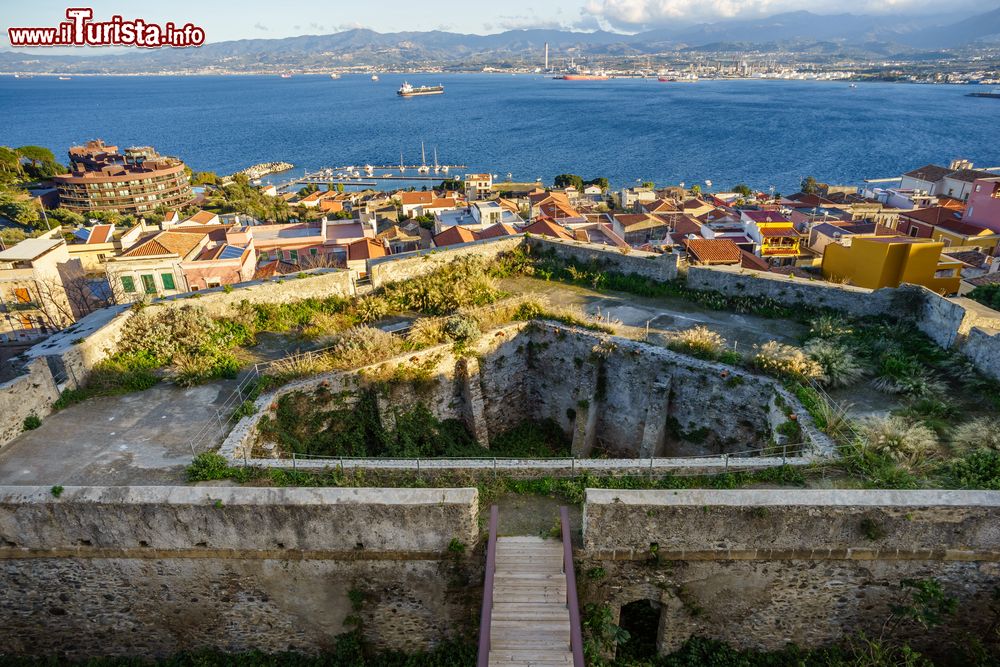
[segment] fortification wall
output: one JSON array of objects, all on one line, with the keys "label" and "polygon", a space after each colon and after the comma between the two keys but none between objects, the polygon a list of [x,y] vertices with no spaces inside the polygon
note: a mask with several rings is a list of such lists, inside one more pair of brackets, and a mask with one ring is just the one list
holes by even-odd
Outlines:
[{"label": "fortification wall", "polygon": [[720,292],[729,296],[742,296],[768,297],[786,305],[806,305],[839,310],[857,316],[874,316],[889,312],[892,290],[873,291],[851,286],[834,284],[818,280],[812,281],[775,274],[725,266],[710,267],[690,267],[687,272],[686,285],[693,289]]},{"label": "fortification wall", "polygon": [[586,498],[581,572],[603,567],[604,577],[580,577],[585,586],[582,602],[608,603],[616,620],[624,604],[647,599],[660,609],[658,644],[661,651],[672,651],[693,635],[712,638],[745,648],[778,649],[790,642],[806,647],[832,643],[861,630],[878,637],[894,605],[908,603],[903,579],[934,579],[959,602],[957,613],[931,634],[915,624],[898,626],[897,633],[921,648],[939,648],[942,636],[983,635],[994,618],[990,602],[1000,568],[1000,494],[988,492],[919,491],[775,490],[609,491],[588,489]]},{"label": "fortification wall", "polygon": [[47,364],[43,359],[32,359],[28,363],[23,374],[7,382],[0,384],[0,412],[3,416],[3,420],[0,424],[0,449],[23,432],[25,419],[32,415],[42,419],[51,413],[51,405],[58,398],[59,393]]},{"label": "fortification wall", "polygon": [[364,634],[376,647],[409,651],[426,648],[448,637],[465,637],[479,603],[481,575],[478,558],[459,557],[448,549],[453,539],[473,547],[479,538],[476,489],[334,489],[146,487],[142,488],[68,488],[57,498],[45,487],[0,488],[0,643],[8,653],[32,655],[152,657],[202,649],[315,652],[332,646],[335,637],[351,628],[343,623],[352,612],[349,591],[364,593],[360,614]]},{"label": "fortification wall", "polygon": [[558,256],[565,259],[572,259],[582,263],[595,262],[610,271],[626,274],[633,274],[654,280],[664,282],[675,279],[678,274],[678,255],[673,253],[658,254],[629,249],[627,254],[605,245],[562,240],[548,237],[532,236],[526,240],[533,249],[553,252]]},{"label": "fortification wall", "polygon": [[448,246],[444,248],[418,251],[370,260],[367,264],[367,273],[373,286],[377,288],[387,283],[400,281],[428,274],[457,259],[465,257],[481,257],[489,260],[518,247],[524,242],[524,236],[516,236],[502,237]]},{"label": "fortification wall", "polygon": [[357,403],[362,387],[375,386],[382,426],[391,429],[400,413],[421,402],[440,419],[461,419],[485,448],[494,437],[525,420],[553,419],[572,439],[573,456],[588,458],[596,446],[621,459],[715,456],[762,448],[778,436],[774,429],[791,413],[797,416],[810,457],[828,455],[834,450],[828,438],[817,430],[797,400],[771,379],[631,340],[549,322],[518,323],[486,333],[468,353],[457,357],[451,345],[438,346],[353,371],[324,374],[292,383],[256,399],[257,413],[241,420],[222,446],[222,453],[236,462],[263,455],[252,463],[267,465],[290,465],[274,459],[275,444],[262,441],[259,425],[262,418],[274,419],[280,397],[297,391],[304,394],[302,405],[328,410]]},{"label": "fortification wall", "polygon": [[1000,329],[991,328],[973,327],[969,333],[963,351],[984,374],[1000,381]]}]

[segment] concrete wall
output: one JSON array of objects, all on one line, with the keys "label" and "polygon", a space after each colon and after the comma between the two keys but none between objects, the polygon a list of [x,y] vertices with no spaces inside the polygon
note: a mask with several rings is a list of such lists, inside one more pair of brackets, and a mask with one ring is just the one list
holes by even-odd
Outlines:
[{"label": "concrete wall", "polygon": [[805,647],[829,644],[861,630],[878,637],[893,605],[907,603],[901,580],[933,578],[943,585],[945,594],[959,599],[958,612],[945,626],[930,633],[915,625],[901,625],[895,631],[921,649],[941,648],[943,638],[965,632],[982,635],[993,620],[990,603],[1000,568],[1000,494],[991,492],[798,490],[692,491],[611,491],[587,489],[580,572],[601,566],[607,574],[602,578],[579,577],[586,589],[581,602],[608,603],[616,619],[622,605],[647,599],[660,606],[659,646],[663,652],[675,649],[691,636],[711,637],[744,648],[779,649],[789,642]]},{"label": "concrete wall", "polygon": [[0,427],[0,449],[23,432],[24,420],[31,415],[43,418],[51,413],[51,404],[58,398],[59,393],[45,360],[33,359],[27,365],[23,374],[7,382],[0,384],[0,414],[4,415]]},{"label": "concrete wall", "polygon": [[561,240],[547,237],[533,236],[526,241],[533,249],[553,252],[558,256],[565,259],[573,259],[582,263],[595,262],[610,271],[625,274],[633,274],[663,282],[675,279],[678,274],[678,255],[671,253],[661,254],[645,252],[632,249],[626,254],[606,245]]},{"label": "concrete wall", "polygon": [[476,489],[333,489],[153,487],[68,488],[56,499],[46,487],[0,488],[0,642],[10,654],[83,656],[103,655],[156,656],[201,649],[314,652],[330,646],[350,613],[349,590],[365,593],[361,613],[365,635],[376,647],[406,650],[422,649],[448,637],[465,636],[478,607],[481,569],[477,558],[458,558],[447,549],[454,538],[473,548],[479,539]]}]

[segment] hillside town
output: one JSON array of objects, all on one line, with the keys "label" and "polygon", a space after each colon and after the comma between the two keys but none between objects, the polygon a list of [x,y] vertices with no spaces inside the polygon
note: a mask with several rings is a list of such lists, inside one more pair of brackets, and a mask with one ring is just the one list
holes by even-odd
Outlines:
[{"label": "hillside town", "polygon": [[69,169],[62,169],[50,154],[51,171],[29,178],[37,157],[15,157],[5,195],[0,240],[0,342],[22,346],[64,328],[97,308],[271,279],[316,269],[342,269],[364,283],[369,260],[521,234],[608,246],[620,252],[676,253],[681,267],[729,265],[784,276],[791,280],[825,281],[873,289],[916,283],[942,295],[964,295],[1000,282],[1000,171],[980,168],[962,159],[913,168],[894,183],[835,185],[810,177],[802,182],[800,192],[785,195],[738,183],[727,191],[648,183],[613,191],[605,179],[561,174],[551,184],[502,182],[489,173],[468,173],[443,180],[439,186],[391,190],[345,189],[344,183],[283,187],[251,183],[245,175],[222,178],[210,173],[192,173],[179,158],[161,156],[150,146],[121,149],[98,140],[68,149]]}]

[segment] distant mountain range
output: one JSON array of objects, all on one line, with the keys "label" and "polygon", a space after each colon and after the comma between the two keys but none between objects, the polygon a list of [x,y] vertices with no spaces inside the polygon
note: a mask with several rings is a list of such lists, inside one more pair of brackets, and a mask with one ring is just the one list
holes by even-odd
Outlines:
[{"label": "distant mountain range", "polygon": [[126,73],[223,69],[230,71],[271,71],[300,68],[331,68],[355,66],[403,66],[539,62],[544,45],[548,42],[553,58],[630,56],[677,51],[783,50],[834,55],[840,53],[891,55],[1000,44],[1000,6],[993,10],[956,21],[954,15],[922,17],[901,15],[877,16],[847,14],[819,15],[804,11],[778,14],[765,19],[733,20],[682,27],[656,29],[629,36],[605,31],[589,32],[538,29],[514,30],[491,35],[468,35],[441,31],[384,33],[358,29],[327,35],[314,35],[275,39],[253,39],[211,43],[197,49],[163,49],[111,55],[52,56],[40,50],[0,51],[0,72]]}]

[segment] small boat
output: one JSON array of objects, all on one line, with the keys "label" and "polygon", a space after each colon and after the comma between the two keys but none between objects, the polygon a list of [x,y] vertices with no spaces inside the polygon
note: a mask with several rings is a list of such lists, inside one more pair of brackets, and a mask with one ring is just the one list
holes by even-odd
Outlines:
[{"label": "small boat", "polygon": [[426,164],[426,160],[424,144],[425,143],[421,142],[422,162],[418,169],[417,168],[418,173],[423,174],[429,173],[430,167]]},{"label": "small boat", "polygon": [[283,73],[279,75],[281,76],[280,77],[284,79],[292,78],[292,74],[288,73]]},{"label": "small boat", "polygon": [[377,74],[373,74],[371,75],[371,79],[374,83],[375,82],[379,81],[379,78]]},{"label": "small boat", "polygon": [[369,164],[364,165],[364,169],[367,175],[370,176],[372,175],[374,171],[374,167]]},{"label": "small boat", "polygon": [[404,164],[402,151],[401,150],[400,157],[400,161],[399,170],[401,174],[405,172],[406,168]]},{"label": "small boat", "polygon": [[852,89],[856,89],[857,88],[857,84],[855,83],[851,83],[849,87]]},{"label": "small boat", "polygon": [[965,95],[969,97],[990,98],[1000,99],[1000,88],[996,88],[989,92],[976,92]]},{"label": "small boat", "polygon": [[339,73],[334,72],[329,74],[330,78],[336,80],[336,79],[340,79],[341,77]]},{"label": "small boat", "polygon": [[434,172],[435,174],[440,173],[441,169],[441,167],[438,162],[438,159],[436,147],[434,149]]},{"label": "small boat", "polygon": [[58,79],[62,81],[66,81],[71,80],[71,77],[67,76],[59,76]]}]

